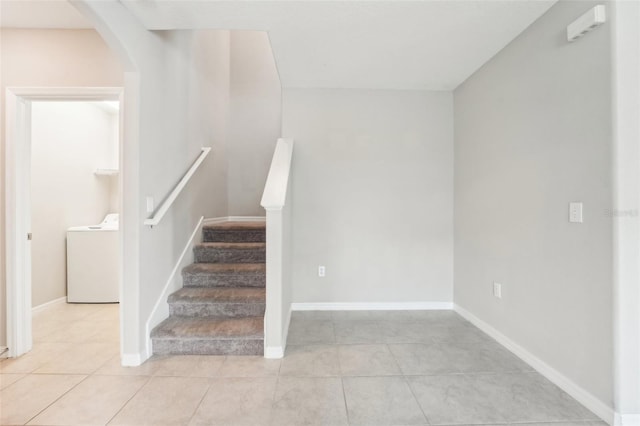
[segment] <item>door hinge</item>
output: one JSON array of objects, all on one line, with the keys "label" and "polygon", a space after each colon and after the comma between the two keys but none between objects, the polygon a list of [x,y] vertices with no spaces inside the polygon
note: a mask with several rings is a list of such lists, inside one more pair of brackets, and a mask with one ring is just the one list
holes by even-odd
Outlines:
[{"label": "door hinge", "polygon": [[27,233],[27,240],[31,241],[32,239],[32,233]]}]

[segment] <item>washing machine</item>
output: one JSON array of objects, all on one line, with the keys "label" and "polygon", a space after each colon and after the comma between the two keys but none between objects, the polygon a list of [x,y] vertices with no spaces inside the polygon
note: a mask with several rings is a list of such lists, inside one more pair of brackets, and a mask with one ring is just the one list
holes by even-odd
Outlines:
[{"label": "washing machine", "polygon": [[72,303],[115,303],[119,301],[119,251],[118,214],[108,214],[101,224],[93,225],[72,227],[67,230],[67,302]]}]

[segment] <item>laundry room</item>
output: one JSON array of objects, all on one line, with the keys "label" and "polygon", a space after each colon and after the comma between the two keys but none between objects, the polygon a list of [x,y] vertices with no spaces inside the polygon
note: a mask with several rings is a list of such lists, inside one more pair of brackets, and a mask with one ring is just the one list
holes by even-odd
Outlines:
[{"label": "laundry room", "polygon": [[36,311],[41,307],[61,303],[117,303],[119,292],[119,240],[118,236],[119,190],[118,160],[119,156],[119,105],[117,101],[38,101],[32,103],[31,122],[31,273],[32,305]]}]

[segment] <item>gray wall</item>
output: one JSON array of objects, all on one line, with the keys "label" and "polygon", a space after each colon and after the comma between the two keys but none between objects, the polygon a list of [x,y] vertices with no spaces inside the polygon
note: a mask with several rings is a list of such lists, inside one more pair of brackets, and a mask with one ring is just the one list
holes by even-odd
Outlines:
[{"label": "gray wall", "polygon": [[[565,27],[598,2],[561,1],[458,88],[455,92],[455,302],[511,339],[611,407],[612,400],[612,219],[605,214],[612,202],[610,64],[610,28],[607,24],[573,43],[566,42]],[[569,201],[582,201],[584,205],[584,224],[568,223],[568,205]],[[502,300],[492,297],[492,281],[503,283]]]},{"label": "gray wall", "polygon": [[229,136],[227,148],[228,170],[228,213],[232,216],[264,216],[265,212],[260,205],[261,198],[277,139],[281,136],[281,121],[282,106],[280,81],[267,32],[253,31],[232,31],[230,37],[230,113]]},{"label": "gray wall", "polygon": [[[286,89],[283,93],[283,136],[295,139],[293,184],[293,302],[452,302],[453,152],[453,108],[451,92],[433,92],[377,90]],[[318,278],[318,265],[326,265],[326,278]]]}]

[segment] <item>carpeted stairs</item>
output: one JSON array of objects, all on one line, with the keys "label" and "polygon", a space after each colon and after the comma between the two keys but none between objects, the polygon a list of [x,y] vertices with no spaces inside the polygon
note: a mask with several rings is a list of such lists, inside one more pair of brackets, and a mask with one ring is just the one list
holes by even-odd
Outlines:
[{"label": "carpeted stairs", "polygon": [[224,222],[224,223],[203,226],[203,242],[194,248],[195,263],[183,269],[183,288],[169,296],[170,317],[156,327],[152,332],[153,354],[236,355],[262,355],[264,346],[265,276],[265,222]]}]

